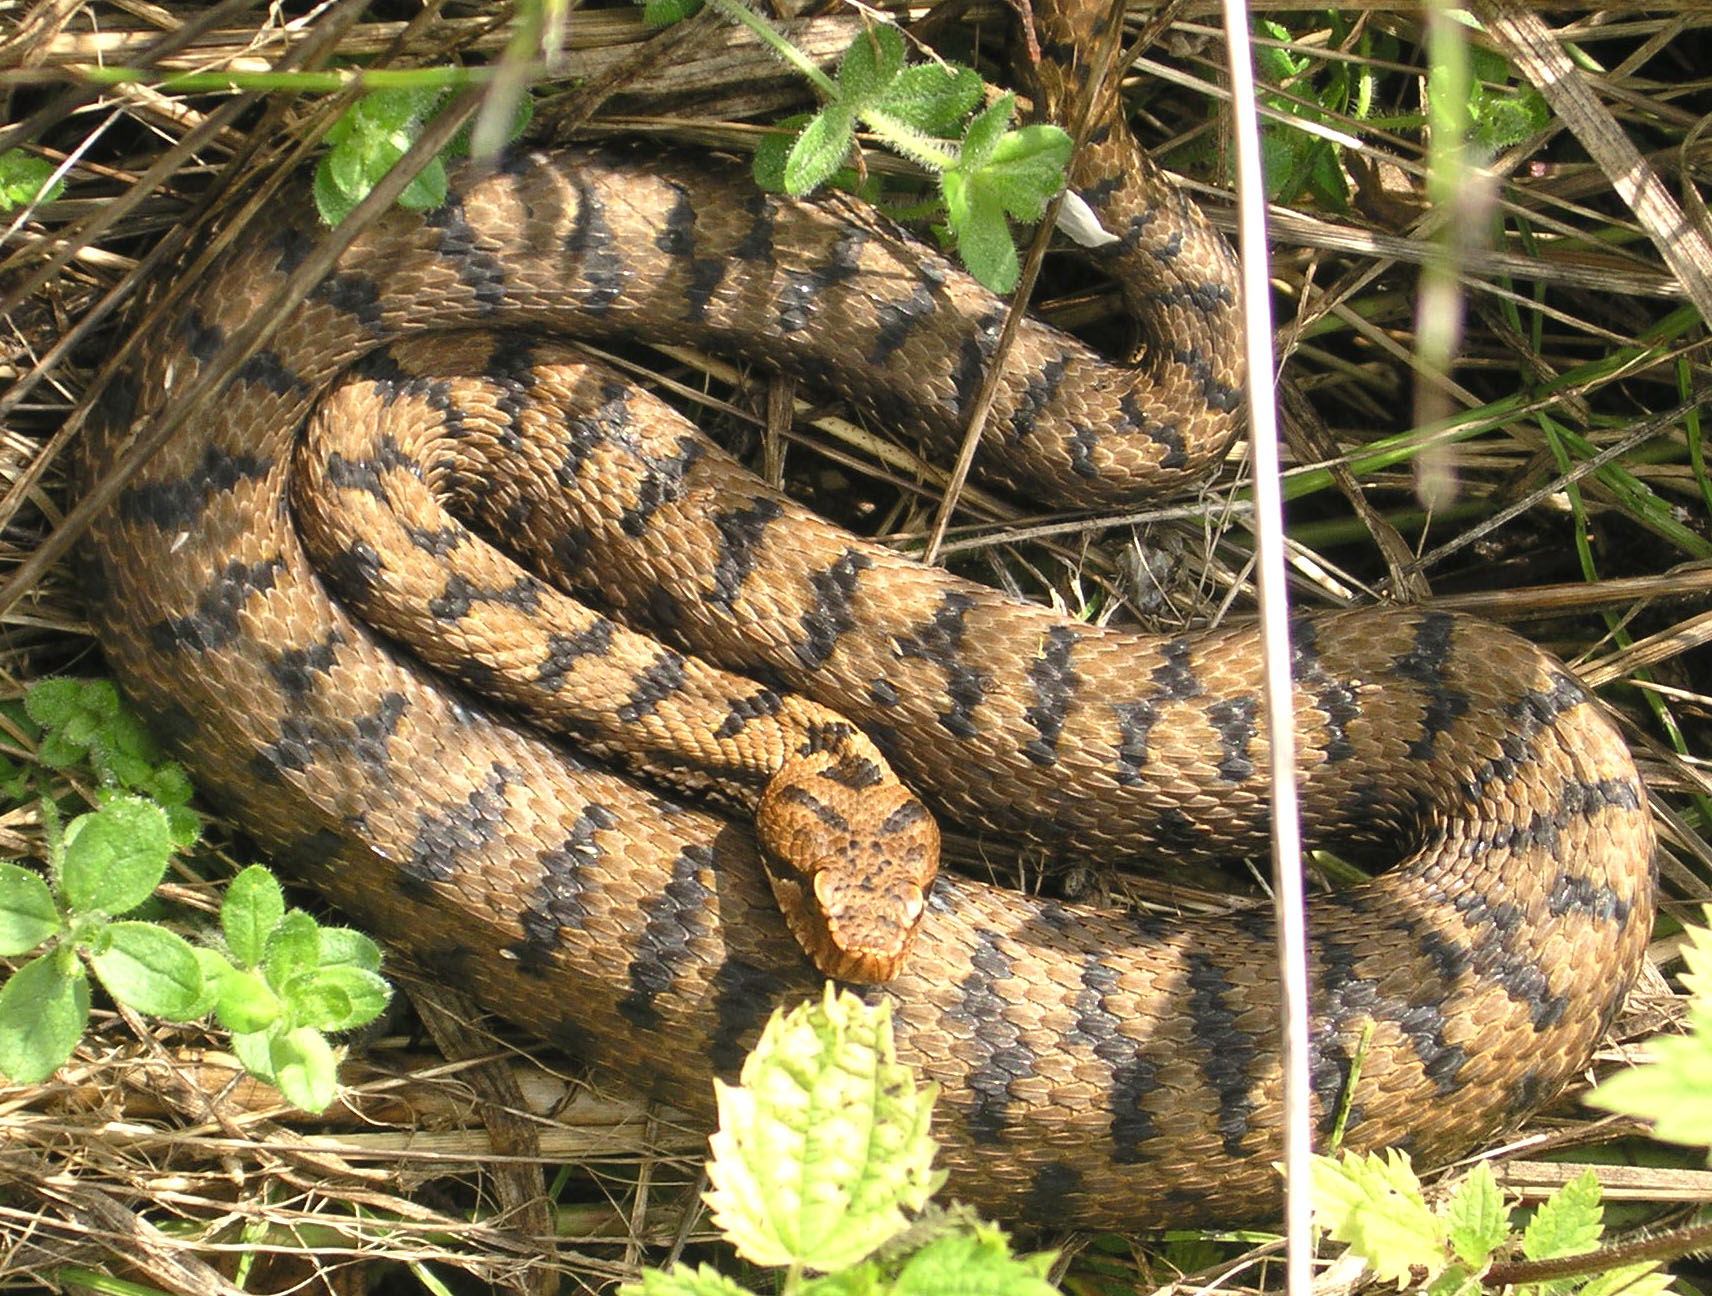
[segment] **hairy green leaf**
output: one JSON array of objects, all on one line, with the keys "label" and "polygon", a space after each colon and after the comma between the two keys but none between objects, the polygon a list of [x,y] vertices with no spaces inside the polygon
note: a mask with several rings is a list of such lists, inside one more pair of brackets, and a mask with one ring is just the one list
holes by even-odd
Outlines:
[{"label": "hairy green leaf", "polygon": [[75,912],[100,912],[113,915],[129,912],[150,897],[165,873],[171,850],[171,833],[164,810],[144,798],[127,796],[111,800],[95,812],[80,816],[67,826],[61,883],[65,904]]},{"label": "hairy green leaf", "polygon": [[119,1002],[138,1011],[169,1020],[184,1020],[193,1015],[204,994],[201,964],[189,943],[174,933],[148,922],[115,922],[107,927],[102,950],[90,955],[90,962],[106,990]]},{"label": "hairy green leaf", "polygon": [[34,1084],[46,1079],[69,1057],[87,1025],[90,1011],[90,996],[86,974],[80,964],[56,950],[22,965],[0,989],[0,1070],[16,1084]]},{"label": "hairy green leaf", "polygon": [[0,862],[0,956],[13,957],[27,953],[61,930],[62,922],[48,885],[37,873],[14,864]]},{"label": "hairy green leaf", "polygon": [[285,911],[284,895],[279,883],[267,869],[259,865],[252,865],[243,870],[228,884],[221,907],[220,920],[223,933],[234,960],[242,967],[259,966],[266,953],[268,939],[283,918]]}]

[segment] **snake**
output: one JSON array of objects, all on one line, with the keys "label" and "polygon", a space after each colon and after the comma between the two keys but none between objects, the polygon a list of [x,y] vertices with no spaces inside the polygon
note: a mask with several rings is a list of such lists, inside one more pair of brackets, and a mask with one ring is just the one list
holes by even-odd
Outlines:
[{"label": "snake", "polygon": [[[845,833],[882,760],[939,816],[1073,860],[1147,855],[1179,868],[1266,852],[1270,823],[1258,632],[1239,624],[1160,634],[1091,625],[978,585],[834,526],[749,474],[672,409],[560,340],[692,346],[766,365],[841,397],[875,425],[935,447],[956,444],[1004,326],[1004,305],[946,259],[855,200],[762,194],[733,159],[620,145],[518,150],[496,169],[456,171],[434,210],[390,213],[364,229],[209,406],[177,428],[89,531],[89,614],[120,684],[206,793],[282,867],[449,983],[601,1076],[703,1118],[773,1010],[819,994],[825,982],[779,909],[753,818],[681,793],[734,780],[663,748],[650,724],[698,688],[690,746],[742,741],[810,695],[875,755],[830,756],[804,806]],[[1309,839],[1389,869],[1310,905],[1310,1076],[1318,1130],[1342,1123],[1344,1146],[1445,1159],[1515,1125],[1584,1069],[1640,969],[1654,914],[1653,837],[1646,792],[1615,724],[1562,663],[1506,629],[1427,606],[1296,613],[1290,631],[1298,778]],[[907,956],[862,993],[890,1006],[899,1056],[940,1087],[934,1126],[952,1192],[1005,1218],[1128,1229],[1275,1218],[1283,1114],[1274,918],[1263,908],[1194,919],[1088,906],[921,869],[902,899],[920,922]],[[1050,326],[1025,320],[1003,362],[977,464],[987,482],[1057,504],[1083,506],[1194,486],[1232,444],[1243,387],[1234,262],[1192,202],[1147,166],[1082,179],[1145,339],[1139,359],[1117,364]],[[83,456],[86,482],[111,470],[309,255],[319,237],[305,199],[270,204],[109,391]],[[553,733],[522,717],[501,673],[551,697],[584,667],[614,671],[606,723],[577,712]],[[548,603],[594,596],[626,631],[542,625]],[[359,616],[366,592],[385,591],[415,629]],[[377,431],[324,443],[304,430],[312,414],[333,436],[375,413]],[[354,515],[356,529],[307,538],[318,513]],[[396,526],[366,516],[383,498],[406,501]],[[475,550],[495,549],[495,568],[457,566]],[[914,799],[898,799],[880,817],[917,818]]]}]

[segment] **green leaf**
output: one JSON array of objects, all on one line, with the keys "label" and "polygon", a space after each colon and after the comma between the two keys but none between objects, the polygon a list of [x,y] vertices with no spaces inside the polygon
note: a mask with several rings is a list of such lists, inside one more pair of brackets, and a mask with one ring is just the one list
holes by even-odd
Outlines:
[{"label": "green leaf", "polygon": [[311,916],[300,910],[292,910],[285,915],[269,935],[263,968],[267,981],[278,990],[298,976],[320,967],[320,929]]},{"label": "green leaf", "polygon": [[233,1032],[231,1038],[232,1051],[248,1073],[277,1086],[271,1044],[275,1035],[284,1034],[278,1025],[253,1032]]},{"label": "green leaf", "polygon": [[87,1024],[90,1011],[90,996],[86,974],[76,959],[59,957],[59,951],[34,959],[20,967],[0,990],[0,1070],[16,1084],[35,1084],[47,1078],[70,1056]]},{"label": "green leaf", "polygon": [[197,1002],[187,1016],[187,1020],[201,1019],[216,1011],[223,979],[235,971],[231,963],[220,951],[204,946],[194,946],[193,952],[198,962],[202,977],[202,993]]},{"label": "green leaf", "polygon": [[947,172],[941,180],[950,225],[955,233],[958,253],[965,266],[978,281],[995,293],[1004,294],[1015,288],[1020,274],[1020,264],[1001,205],[994,201],[960,173]]},{"label": "green leaf", "polygon": [[755,1263],[833,1270],[858,1262],[906,1226],[905,1210],[919,1210],[943,1177],[931,1169],[935,1147],[927,1131],[935,1087],[917,1090],[909,1068],[896,1061],[889,1005],[871,1006],[828,985],[822,1002],[803,1005],[786,1016],[775,1013],[744,1066],[739,1087],[715,1081],[721,1128],[712,1136],[707,1201],[715,1221],[741,1255]]},{"label": "green leaf", "polygon": [[838,74],[841,103],[850,111],[859,113],[862,107],[886,89],[903,69],[904,41],[897,28],[888,23],[875,23],[854,37],[843,55]]},{"label": "green leaf", "polygon": [[282,1035],[269,1037],[269,1051],[273,1067],[273,1081],[289,1102],[307,1112],[321,1112],[332,1102],[337,1090],[337,1055],[319,1031],[306,1027],[301,1027]]},{"label": "green leaf", "polygon": [[27,953],[58,932],[63,925],[49,887],[37,873],[9,863],[0,863],[0,956],[13,957]]},{"label": "green leaf", "polygon": [[966,267],[987,287],[1002,294],[1015,286],[1019,266],[1005,219],[1006,214],[1024,221],[1039,220],[1048,201],[1063,187],[1063,169],[1069,157],[1070,138],[1056,127],[1030,126],[1014,131],[1004,129],[1011,111],[1008,95],[977,116],[965,138],[957,165],[940,178],[949,221]]},{"label": "green leaf", "polygon": [[978,1224],[972,1233],[948,1233],[926,1244],[905,1262],[891,1288],[895,1296],[934,1296],[947,1292],[979,1293],[983,1296],[1057,1296],[1057,1290],[1045,1279],[1056,1253],[1044,1252],[1022,1257],[1011,1255],[1005,1234],[993,1224]]},{"label": "green leaf", "polygon": [[248,969],[232,968],[220,977],[215,1012],[220,1023],[235,1034],[251,1034],[267,1030],[280,1018],[282,1009],[279,999],[261,976]]},{"label": "green leaf", "polygon": [[643,17],[646,25],[655,28],[669,26],[688,18],[701,10],[703,0],[645,0]]},{"label": "green leaf", "polygon": [[1411,1270],[1419,1268],[1430,1277],[1445,1269],[1448,1259],[1444,1223],[1427,1208],[1407,1155],[1393,1149],[1383,1154],[1344,1154],[1337,1159],[1315,1155],[1312,1161],[1316,1224],[1361,1257],[1380,1280],[1401,1283],[1411,1278]]},{"label": "green leaf", "polygon": [[1528,1260],[1543,1260],[1589,1252],[1598,1246],[1603,1230],[1603,1214],[1600,1184],[1592,1169],[1587,1169],[1578,1177],[1562,1186],[1540,1205],[1523,1233],[1522,1252]]},{"label": "green leaf", "polygon": [[48,202],[58,198],[64,190],[64,179],[49,182],[57,168],[53,162],[15,150],[0,153],[0,212],[10,212],[38,200]]},{"label": "green leaf", "polygon": [[[892,1285],[885,1277],[877,1261],[869,1260],[860,1264],[842,1269],[834,1273],[815,1277],[804,1281],[798,1289],[799,1296],[890,1296]],[[971,1290],[966,1288],[951,1288],[955,1291]]]},{"label": "green leaf", "polygon": [[806,194],[830,177],[849,155],[853,140],[854,117],[846,105],[834,103],[826,105],[810,119],[789,149],[784,172],[784,190],[795,197]]},{"label": "green leaf", "polygon": [[1071,141],[1065,132],[1056,126],[1031,125],[1002,134],[979,173],[979,182],[1002,203],[1009,214],[1019,220],[1030,222],[1040,220],[1047,204],[1064,187],[1064,171],[1070,157]]},{"label": "green leaf", "polygon": [[87,760],[104,784],[116,781],[112,768],[117,755],[138,750],[158,755],[145,731],[123,707],[115,686],[109,679],[52,678],[36,682],[26,693],[24,701],[26,711],[43,730],[38,749],[38,760],[52,768],[66,768]]},{"label": "green leaf", "polygon": [[166,814],[159,806],[141,797],[127,796],[112,800],[93,813],[80,816],[67,826],[61,884],[65,904],[74,912],[120,915],[137,907],[153,893],[165,873],[171,849],[171,836]]},{"label": "green leaf", "polygon": [[424,211],[436,208],[445,202],[448,189],[447,173],[443,162],[438,158],[431,158],[400,195],[397,202],[400,207],[413,211]]},{"label": "green leaf", "polygon": [[[445,90],[426,87],[415,89],[387,89],[366,94],[347,110],[328,137],[333,145],[316,166],[314,196],[323,221],[335,226],[361,201],[410,148],[444,100]],[[398,203],[410,210],[423,210],[442,203],[447,188],[443,162],[433,158],[406,188]]]},{"label": "green leaf", "polygon": [[790,134],[774,131],[763,136],[757,144],[752,163],[752,171],[757,187],[767,192],[785,192],[785,170],[789,156],[800,130],[810,119],[807,114],[797,114],[778,124],[793,130]]},{"label": "green leaf", "polygon": [[242,967],[256,967],[266,955],[267,941],[286,913],[283,892],[277,880],[264,866],[252,865],[241,871],[228,885],[222,903],[220,917],[222,930],[234,961]]},{"label": "green leaf", "polygon": [[1509,1231],[1509,1213],[1505,1208],[1489,1164],[1483,1161],[1477,1164],[1458,1186],[1447,1204],[1444,1215],[1450,1243],[1456,1255],[1476,1271],[1483,1267],[1493,1252],[1506,1241]]},{"label": "green leaf", "polygon": [[1661,1270],[1656,1263],[1643,1262],[1612,1268],[1591,1276],[1579,1289],[1578,1296],[1661,1296],[1673,1288],[1674,1279],[1671,1273]]},{"label": "green leaf", "polygon": [[370,972],[378,972],[382,959],[380,947],[371,939],[362,933],[348,928],[336,927],[330,928],[322,927],[319,932],[320,964],[323,968],[347,966]]},{"label": "green leaf", "polygon": [[930,134],[949,134],[980,101],[983,87],[981,77],[969,67],[924,63],[904,68],[875,100],[873,106],[914,129]]},{"label": "green leaf", "polygon": [[384,979],[372,972],[349,966],[324,967],[294,979],[284,989],[283,996],[290,1007],[294,1021],[326,1031],[348,1030],[367,1024],[383,1011],[390,998],[390,988]]},{"label": "green leaf", "polygon": [[1478,1296],[1484,1288],[1479,1271],[1471,1271],[1465,1264],[1457,1263],[1451,1265],[1431,1281],[1425,1288],[1426,1296]]},{"label": "green leaf", "polygon": [[619,1296],[754,1296],[748,1290],[705,1263],[695,1268],[678,1262],[666,1270],[642,1269],[639,1283],[626,1283],[619,1288]]},{"label": "green leaf", "polygon": [[1587,1100],[1591,1105],[1653,1121],[1655,1138],[1703,1147],[1712,1142],[1712,928],[1689,924],[1682,952],[1687,968],[1682,980],[1690,993],[1687,1036],[1660,1036],[1650,1042],[1651,1062],[1603,1081]]},{"label": "green leaf", "polygon": [[169,1020],[184,1020],[192,1017],[204,994],[201,964],[190,944],[176,934],[148,922],[119,922],[108,925],[103,949],[90,955],[90,962],[106,990],[116,1000],[140,1012]]}]

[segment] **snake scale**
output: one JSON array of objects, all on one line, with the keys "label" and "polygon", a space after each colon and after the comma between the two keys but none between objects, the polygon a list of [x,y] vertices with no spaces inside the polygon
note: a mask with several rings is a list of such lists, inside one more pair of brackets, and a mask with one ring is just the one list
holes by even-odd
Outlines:
[{"label": "snake scale", "polygon": [[[111,665],[206,789],[290,871],[483,1002],[597,1070],[697,1113],[710,1110],[709,1075],[733,1071],[768,1013],[821,984],[772,903],[750,825],[622,777],[449,682],[354,618],[313,567],[296,530],[294,443],[308,410],[349,370],[347,401],[442,417],[424,466],[386,439],[333,474],[332,489],[360,498],[389,476],[443,479],[489,533],[577,564],[569,578],[669,644],[633,662],[632,715],[673,694],[681,651],[760,676],[724,718],[741,731],[778,684],[804,689],[860,724],[941,813],[1072,854],[1150,853],[1185,862],[1265,851],[1267,822],[1257,640],[1247,627],[1156,636],[1085,626],[916,564],[806,514],[601,371],[567,370],[543,333],[686,344],[744,356],[823,383],[887,426],[939,445],[956,439],[1000,325],[1001,306],[942,259],[854,204],[761,197],[733,163],[617,149],[521,153],[495,174],[455,178],[446,204],[425,215],[393,213],[366,231],[208,412],[179,430],[92,531],[93,616]],[[1297,617],[1293,641],[1300,774],[1310,834],[1401,865],[1312,906],[1313,1084],[1321,1118],[1348,1102],[1348,1145],[1446,1157],[1515,1122],[1582,1068],[1636,975],[1653,917],[1652,838],[1645,791],[1617,732],[1561,664],[1505,630],[1437,611],[1388,609]],[[1006,1216],[1127,1228],[1263,1217],[1277,1209],[1278,1009],[1271,917],[1255,910],[1188,924],[1070,905],[941,876],[908,965],[887,985],[903,1055],[942,1087],[937,1127],[955,1192]],[[1116,366],[1046,326],[1025,324],[1001,386],[980,461],[990,479],[1055,500],[1116,499],[1196,480],[1229,442],[1240,382],[1228,254],[1173,189],[1115,184],[1093,197],[1153,283],[1139,292],[1155,341],[1142,367]],[[307,253],[314,229],[289,214],[249,232],[115,392],[87,471],[105,470]],[[465,681],[493,673],[477,642],[535,606],[539,586],[459,580],[434,592],[427,617]],[[482,490],[484,445],[510,442],[546,484]],[[390,561],[359,539],[334,546],[328,580],[371,584]],[[538,682],[606,641],[564,636],[519,652]],[[559,385],[575,397],[554,435],[522,413],[524,398]],[[474,543],[471,532],[422,519],[408,533],[431,556]],[[417,371],[447,348],[475,355],[469,391]],[[546,496],[579,496],[592,512],[549,525]]]}]

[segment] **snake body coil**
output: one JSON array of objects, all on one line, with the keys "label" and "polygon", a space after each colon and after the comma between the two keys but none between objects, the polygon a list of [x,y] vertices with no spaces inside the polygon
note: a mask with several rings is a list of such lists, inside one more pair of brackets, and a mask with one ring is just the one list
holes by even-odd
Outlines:
[{"label": "snake body coil", "polygon": [[[96,624],[115,670],[209,791],[290,870],[507,1016],[596,1067],[697,1112],[710,1107],[709,1074],[733,1070],[768,1012],[819,987],[771,902],[749,828],[646,790],[553,745],[399,654],[332,599],[305,556],[289,503],[296,428],[340,372],[400,336],[475,327],[639,338],[728,349],[822,379],[892,425],[923,436],[955,436],[996,332],[1001,308],[936,256],[859,211],[755,197],[736,168],[570,150],[521,158],[503,173],[463,183],[428,217],[393,214],[364,234],[208,413],[180,430],[95,528]],[[1299,618],[1295,633],[1296,722],[1309,831],[1406,858],[1376,882],[1318,901],[1313,914],[1314,1088],[1322,1113],[1342,1103],[1352,1052],[1371,1034],[1349,1106],[1347,1144],[1445,1156],[1517,1120],[1582,1067],[1636,975],[1652,918],[1651,832],[1645,795],[1623,742],[1563,666],[1506,631],[1443,613],[1392,610]],[[1245,628],[1161,638],[1089,628],[924,569],[807,517],[683,433],[642,431],[641,397],[605,391],[544,466],[548,479],[605,507],[540,544],[593,565],[582,579],[673,641],[811,692],[860,722],[942,810],[1068,850],[1149,851],[1189,860],[1265,849],[1266,801],[1256,640]],[[1267,1215],[1276,1205],[1277,985],[1270,918],[1251,912],[1189,925],[1074,907],[942,877],[909,966],[889,985],[903,1054],[943,1087],[938,1126],[957,1192],[1006,1214],[1127,1227]],[[1025,327],[981,454],[1001,482],[1037,478],[1053,498],[1109,497],[1195,478],[1230,439],[1230,295],[1170,199],[1119,231],[1161,265],[1151,367],[1118,369],[1042,326]],[[109,466],[304,257],[312,235],[289,221],[248,236],[131,377],[92,452],[91,472]],[[517,607],[517,590],[460,587],[434,605],[448,638],[481,633],[484,608]],[[408,373],[409,357],[365,362],[373,400],[428,398],[460,421],[470,412]],[[540,385],[536,345],[508,335],[482,345],[501,396]],[[490,529],[532,530],[535,506],[505,495]],[[352,543],[334,575],[362,582],[385,562]],[[670,688],[670,672],[637,670],[638,704]],[[344,486],[400,468],[380,453]],[[522,429],[504,397],[495,427]]]}]

